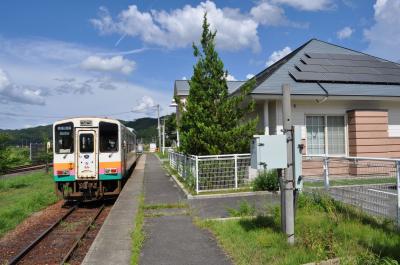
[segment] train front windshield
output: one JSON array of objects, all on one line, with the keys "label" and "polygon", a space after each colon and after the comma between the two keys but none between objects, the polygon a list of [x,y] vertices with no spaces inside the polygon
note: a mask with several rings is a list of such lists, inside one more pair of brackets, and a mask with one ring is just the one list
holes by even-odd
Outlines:
[{"label": "train front windshield", "polygon": [[118,125],[113,123],[104,122],[100,122],[99,125],[100,148],[100,152],[117,152],[118,150]]},{"label": "train front windshield", "polygon": [[55,126],[55,152],[59,154],[68,154],[73,153],[74,142],[73,133],[73,124],[74,123],[70,122],[68,123],[60,124]]}]

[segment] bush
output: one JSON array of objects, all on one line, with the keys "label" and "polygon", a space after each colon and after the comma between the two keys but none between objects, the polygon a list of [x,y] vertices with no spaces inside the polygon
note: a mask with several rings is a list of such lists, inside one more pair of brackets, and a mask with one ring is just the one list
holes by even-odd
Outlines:
[{"label": "bush", "polygon": [[258,176],[254,179],[253,184],[253,190],[258,191],[265,191],[263,190],[272,191],[278,191],[279,189],[279,182],[278,175],[276,170],[271,170],[267,171],[265,170],[260,172],[259,172]]}]

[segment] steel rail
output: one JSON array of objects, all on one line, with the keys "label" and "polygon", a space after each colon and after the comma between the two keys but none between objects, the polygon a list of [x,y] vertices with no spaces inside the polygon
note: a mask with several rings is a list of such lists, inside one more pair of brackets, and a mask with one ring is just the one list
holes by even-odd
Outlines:
[{"label": "steel rail", "polygon": [[60,218],[52,225],[41,234],[25,248],[14,257],[8,264],[10,265],[14,265],[18,263],[26,254],[36,246],[39,242],[43,240],[43,238],[47,235],[57,226],[70,215],[73,211],[77,209],[77,206],[75,206],[70,209]]},{"label": "steel rail", "polygon": [[[3,175],[12,174],[16,173],[30,171],[45,168],[46,166],[46,164],[42,164],[38,165],[30,165],[22,166],[11,168],[5,171]],[[49,163],[48,166],[49,167],[51,167],[53,165]]]},{"label": "steel rail", "polygon": [[97,219],[98,217],[105,207],[104,203],[99,209],[96,214],[91,220],[85,228],[83,232],[77,237],[74,243],[68,252],[60,263],[60,265],[66,264],[67,262],[70,258],[77,247],[79,243],[83,238],[89,230],[92,225]]}]

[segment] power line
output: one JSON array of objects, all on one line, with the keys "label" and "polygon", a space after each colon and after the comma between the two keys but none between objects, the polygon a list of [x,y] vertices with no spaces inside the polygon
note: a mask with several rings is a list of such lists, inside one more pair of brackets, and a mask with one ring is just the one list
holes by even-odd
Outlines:
[{"label": "power line", "polygon": [[[46,115],[34,115],[17,113],[5,112],[0,112],[0,115],[13,117],[17,117],[36,118],[42,118],[59,119],[63,119],[73,117],[71,116]],[[115,116],[124,114],[133,113],[133,111],[127,111],[123,112],[114,113],[104,114],[86,115],[84,116],[105,116],[103,117],[111,116]]]}]

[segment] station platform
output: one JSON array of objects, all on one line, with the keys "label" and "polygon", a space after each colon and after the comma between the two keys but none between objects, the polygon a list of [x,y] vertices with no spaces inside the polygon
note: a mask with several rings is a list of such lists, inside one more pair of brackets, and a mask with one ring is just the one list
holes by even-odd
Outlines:
[{"label": "station platform", "polygon": [[146,159],[146,153],[140,157],[140,158],[132,174],[127,182],[96,237],[82,263],[85,265],[89,265],[130,264],[132,249],[131,245],[132,241],[131,235],[133,231],[135,219],[139,205],[139,199],[143,189],[144,170]]}]

